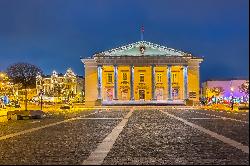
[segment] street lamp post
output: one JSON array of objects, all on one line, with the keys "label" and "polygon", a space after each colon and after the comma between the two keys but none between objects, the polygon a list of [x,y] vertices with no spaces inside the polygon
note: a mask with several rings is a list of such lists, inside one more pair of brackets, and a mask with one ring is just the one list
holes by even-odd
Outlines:
[{"label": "street lamp post", "polygon": [[231,104],[231,110],[233,110],[234,101],[234,97],[233,94],[234,88],[232,86],[230,90],[231,90],[231,97],[232,95]]},{"label": "street lamp post", "polygon": [[41,106],[40,104],[41,108],[41,112],[42,110],[43,98],[42,99],[43,94],[43,90],[41,88],[40,93],[41,94],[39,94],[41,98]]},{"label": "street lamp post", "polygon": [[230,90],[231,90],[231,94],[233,97],[233,94],[234,88],[232,86]]}]

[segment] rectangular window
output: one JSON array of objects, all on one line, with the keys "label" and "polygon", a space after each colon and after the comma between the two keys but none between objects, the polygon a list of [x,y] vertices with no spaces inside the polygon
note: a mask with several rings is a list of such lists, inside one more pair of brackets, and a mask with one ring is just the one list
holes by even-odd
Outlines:
[{"label": "rectangular window", "polygon": [[123,79],[124,81],[127,80],[127,73],[123,73]]},{"label": "rectangular window", "polygon": [[140,82],[144,82],[144,74],[140,74],[140,78],[139,76],[140,79]]},{"label": "rectangular window", "polygon": [[189,92],[189,98],[196,98],[196,92]]},{"label": "rectangular window", "polygon": [[112,83],[112,74],[110,73],[107,75],[108,79],[107,77],[108,83]]},{"label": "rectangular window", "polygon": [[162,82],[162,75],[163,74],[159,73],[157,75],[157,82]]},{"label": "rectangular window", "polygon": [[176,83],[178,79],[177,80],[177,75],[178,74],[174,73],[172,75],[172,82],[175,83]]}]

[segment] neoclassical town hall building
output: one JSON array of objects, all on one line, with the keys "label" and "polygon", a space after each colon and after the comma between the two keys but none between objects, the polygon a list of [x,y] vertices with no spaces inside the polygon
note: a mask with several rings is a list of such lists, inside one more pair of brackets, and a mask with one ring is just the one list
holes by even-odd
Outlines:
[{"label": "neoclassical town hall building", "polygon": [[138,41],[138,42],[130,44],[99,53],[94,54],[92,58],[86,59],[81,59],[85,67],[85,99],[86,105],[121,105],[132,104],[162,104],[166,105],[171,104],[185,104],[186,98],[195,101],[199,101],[199,80],[200,76],[199,71],[199,67],[203,59],[184,52],[149,42],[145,41]]}]

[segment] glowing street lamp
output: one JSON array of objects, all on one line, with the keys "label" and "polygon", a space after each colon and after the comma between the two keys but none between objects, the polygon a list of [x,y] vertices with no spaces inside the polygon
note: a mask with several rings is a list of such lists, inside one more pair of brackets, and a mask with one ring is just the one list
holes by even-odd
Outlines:
[{"label": "glowing street lamp", "polygon": [[41,110],[42,112],[43,99],[43,97],[44,93],[42,89],[40,89],[40,93],[39,94],[41,98],[40,102],[41,101],[40,105],[41,103],[40,107],[41,105]]},{"label": "glowing street lamp", "polygon": [[231,92],[231,96],[233,97],[234,88],[232,87],[230,88]]},{"label": "glowing street lamp", "polygon": [[232,87],[230,88],[231,92],[231,96],[233,96],[234,88]]}]

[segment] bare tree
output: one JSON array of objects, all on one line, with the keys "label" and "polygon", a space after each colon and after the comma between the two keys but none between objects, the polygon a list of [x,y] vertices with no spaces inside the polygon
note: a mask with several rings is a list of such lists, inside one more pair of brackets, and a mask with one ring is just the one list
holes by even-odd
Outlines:
[{"label": "bare tree", "polygon": [[15,63],[17,64],[13,64],[8,67],[6,72],[11,81],[16,84],[20,84],[23,86],[21,87],[25,89],[25,110],[27,110],[27,88],[34,88],[36,85],[36,77],[38,73],[42,74],[42,70],[36,66],[32,64],[26,63]]}]

